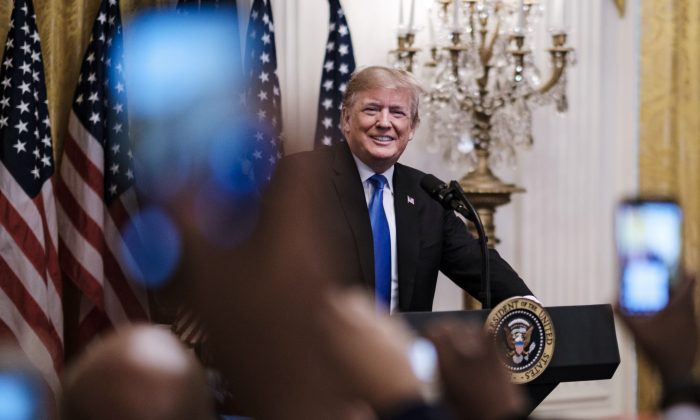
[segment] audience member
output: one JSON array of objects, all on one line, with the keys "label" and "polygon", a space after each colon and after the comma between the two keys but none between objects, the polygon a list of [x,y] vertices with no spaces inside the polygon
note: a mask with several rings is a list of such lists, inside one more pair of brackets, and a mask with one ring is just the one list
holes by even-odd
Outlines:
[{"label": "audience member", "polygon": [[700,419],[700,384],[692,372],[698,348],[698,327],[696,319],[694,300],[695,279],[688,277],[678,285],[666,308],[656,314],[649,316],[635,316],[626,314],[616,306],[617,314],[632,334],[638,347],[658,370],[662,381],[663,395],[661,403],[664,418],[677,420],[686,419]]},{"label": "audience member", "polygon": [[121,328],[90,347],[86,351],[66,373],[61,408],[62,418],[66,420],[129,420],[205,420],[214,419],[213,405],[204,374],[198,362],[169,331],[157,326],[140,325]]}]

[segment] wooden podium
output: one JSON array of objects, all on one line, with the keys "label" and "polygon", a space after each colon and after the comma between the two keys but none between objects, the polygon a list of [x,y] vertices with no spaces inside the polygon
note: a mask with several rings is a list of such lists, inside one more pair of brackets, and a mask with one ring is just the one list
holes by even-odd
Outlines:
[{"label": "wooden podium", "polygon": [[[554,325],[556,340],[552,360],[544,372],[533,381],[523,385],[531,403],[529,411],[534,410],[554,389],[560,382],[569,382],[608,379],[612,377],[620,362],[612,308],[609,304],[595,305],[546,307],[547,311],[551,317]],[[476,310],[472,311],[416,312],[399,314],[419,333],[433,321],[445,318],[457,318],[483,324],[490,311],[486,310]]]}]

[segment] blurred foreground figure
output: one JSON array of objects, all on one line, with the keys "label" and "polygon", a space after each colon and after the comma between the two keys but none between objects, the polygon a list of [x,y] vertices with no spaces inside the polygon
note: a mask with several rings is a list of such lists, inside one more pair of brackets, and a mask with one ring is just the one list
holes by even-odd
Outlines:
[{"label": "blurred foreground figure", "polygon": [[[138,217],[141,245],[131,249],[145,283],[172,297],[199,320],[208,339],[205,353],[210,364],[222,373],[232,400],[228,412],[264,419],[452,419],[431,405],[422,392],[423,378],[410,361],[416,339],[399,320],[377,313],[371,294],[372,252],[370,221],[357,169],[352,167],[353,190],[363,227],[362,254],[368,258],[359,262],[346,240],[334,245],[334,229],[327,221],[342,217],[342,210],[320,199],[331,185],[329,178],[312,183],[319,167],[314,164],[291,173],[292,166],[284,165],[273,175],[269,169],[271,127],[266,127],[237,106],[241,84],[228,72],[220,72],[221,55],[226,57],[227,48],[214,48],[223,36],[206,36],[200,44],[190,42],[198,34],[209,34],[217,19],[198,14],[198,24],[191,28],[179,17],[160,15],[167,23],[153,30],[150,19],[141,20],[143,31],[133,27],[125,51],[141,46],[144,60],[127,60],[126,66],[141,83],[143,98],[134,97],[136,126],[140,135],[135,152],[138,163],[135,176],[143,207]],[[448,395],[460,395],[485,389],[481,370],[465,371],[460,366],[481,366],[493,379],[509,402],[473,407],[472,418],[487,418],[495,411],[502,419],[518,407],[517,391],[499,371],[499,363],[482,352],[464,354],[449,337],[463,330],[451,330],[438,336],[437,351],[445,354]],[[102,408],[116,393],[112,387],[90,390],[92,381],[68,380],[67,399]],[[169,382],[157,391],[141,391],[130,397],[140,402],[164,395],[174,395],[180,388]],[[185,64],[137,67],[162,54],[172,58],[186,57]],[[433,277],[417,290],[428,309],[432,303]],[[446,213],[440,205],[421,192],[436,221]],[[449,219],[470,244],[464,225],[453,215]],[[127,391],[147,383],[131,373]],[[530,294],[514,273],[517,289],[509,294]],[[140,106],[155,103],[161,107],[139,113]],[[485,345],[485,337],[472,334],[466,338]],[[345,146],[344,160],[354,165],[350,150]],[[366,282],[359,276],[360,264],[366,264]],[[102,406],[95,404],[89,390],[100,395]],[[471,403],[468,397],[454,402],[455,406]],[[103,417],[116,411],[94,409]],[[182,411],[183,418],[202,418]],[[476,269],[464,275],[476,280]]]},{"label": "blurred foreground figure", "polygon": [[[430,368],[424,344],[411,333],[399,319],[377,314],[371,300],[364,292],[342,292],[330,301],[320,324],[325,338],[322,347],[334,363],[337,376],[344,378],[347,390],[368,404],[381,419],[402,420],[420,420],[473,419],[492,420],[521,418],[526,403],[519,389],[510,382],[510,377],[502,368],[493,341],[481,326],[454,320],[440,320],[428,327],[427,336],[433,342],[437,357],[439,376],[434,378],[425,377]],[[431,383],[431,379],[439,379],[438,383]]]},{"label": "blurred foreground figure", "polygon": [[66,420],[116,419],[163,420],[195,420],[214,419],[213,408],[203,371],[195,359],[170,332],[155,326],[131,326],[119,330],[87,349],[85,353],[67,372],[64,383],[64,392],[61,404],[62,418]]},{"label": "blurred foreground figure", "polygon": [[669,302],[668,306],[658,313],[650,316],[634,316],[625,314],[620,308],[616,307],[617,314],[632,334],[636,344],[658,370],[662,380],[663,397],[661,402],[662,418],[670,420],[683,420],[700,419],[700,383],[692,372],[698,348],[698,326],[696,320],[694,300],[695,279],[689,277],[679,284]]}]

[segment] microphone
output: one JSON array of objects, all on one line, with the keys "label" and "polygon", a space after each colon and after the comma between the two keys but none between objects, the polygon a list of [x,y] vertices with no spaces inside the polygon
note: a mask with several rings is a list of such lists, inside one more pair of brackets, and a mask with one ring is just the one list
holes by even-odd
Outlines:
[{"label": "microphone", "polygon": [[439,179],[431,174],[427,174],[420,180],[420,185],[430,196],[443,205],[444,209],[456,211],[468,220],[474,223],[477,230],[480,244],[482,257],[481,288],[481,296],[483,299],[483,309],[491,309],[490,272],[487,239],[482,223],[478,214],[466,197],[461,187],[457,181],[451,181],[449,185]]},{"label": "microphone", "polygon": [[452,181],[449,185],[431,174],[426,174],[421,180],[420,185],[428,194],[443,205],[447,210],[454,210],[458,212],[468,220],[472,221],[478,227],[481,222],[477,212],[464,196],[460,186],[456,181]]},{"label": "microphone", "polygon": [[426,174],[421,180],[420,185],[429,195],[442,204],[447,210],[456,210],[459,208],[464,206],[455,196],[455,195],[449,186],[438,178],[431,174]]}]

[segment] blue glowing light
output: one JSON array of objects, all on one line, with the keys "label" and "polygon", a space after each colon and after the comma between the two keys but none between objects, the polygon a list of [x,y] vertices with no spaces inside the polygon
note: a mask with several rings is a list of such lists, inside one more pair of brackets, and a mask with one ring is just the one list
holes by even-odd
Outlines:
[{"label": "blue glowing light", "polygon": [[38,412],[38,391],[35,383],[28,378],[21,374],[5,372],[0,374],[0,420],[31,420],[37,418]]},{"label": "blue glowing light", "polygon": [[[227,97],[237,98],[242,70],[238,37],[237,19],[233,13],[223,13],[212,10],[191,14],[158,11],[137,16],[128,27],[129,36],[125,38],[124,50],[125,70],[130,103],[134,113],[143,117],[155,117],[175,114],[191,108],[204,98]],[[122,51],[115,50],[112,54],[118,54]]]}]

